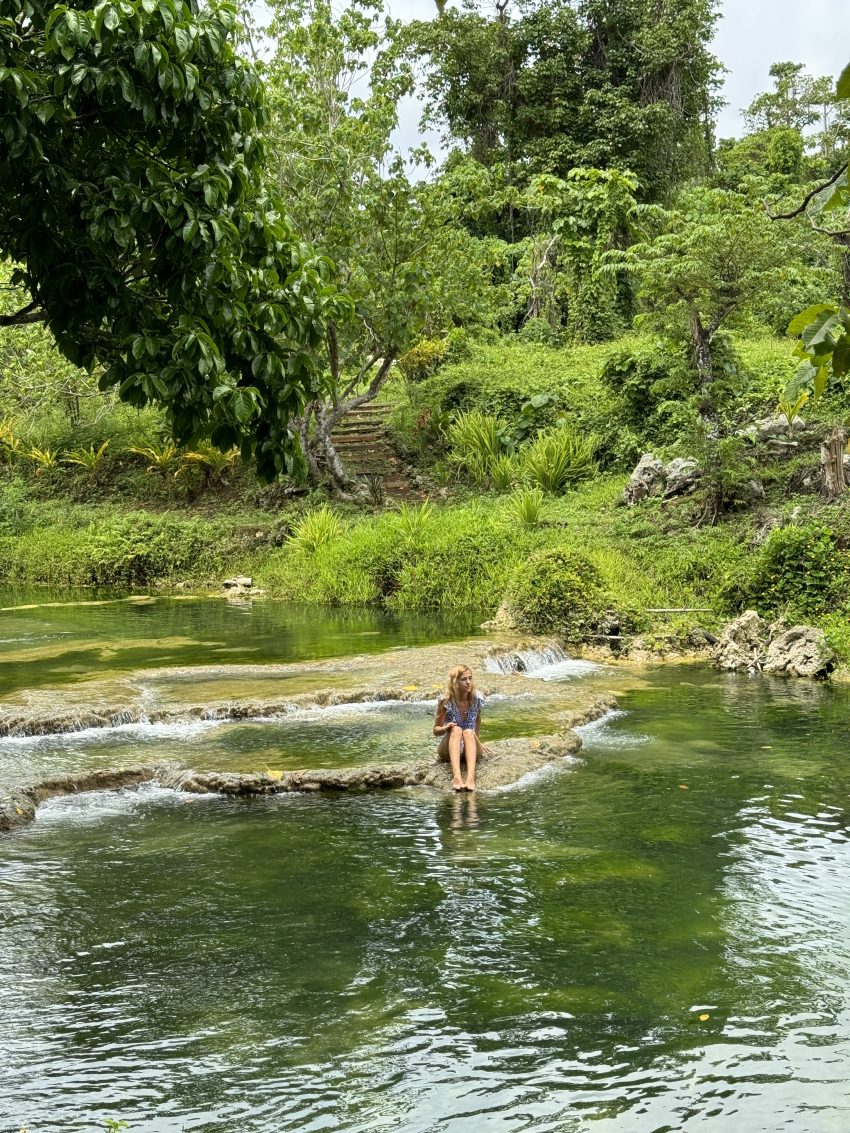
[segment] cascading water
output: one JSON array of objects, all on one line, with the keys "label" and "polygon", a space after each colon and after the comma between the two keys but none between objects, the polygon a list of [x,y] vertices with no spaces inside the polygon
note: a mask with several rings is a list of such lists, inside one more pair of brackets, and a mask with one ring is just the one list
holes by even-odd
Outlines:
[{"label": "cascading water", "polygon": [[509,674],[515,673],[543,680],[566,680],[599,670],[601,666],[593,662],[570,657],[562,647],[555,643],[544,647],[511,651],[491,654],[485,659],[485,669],[490,673]]}]

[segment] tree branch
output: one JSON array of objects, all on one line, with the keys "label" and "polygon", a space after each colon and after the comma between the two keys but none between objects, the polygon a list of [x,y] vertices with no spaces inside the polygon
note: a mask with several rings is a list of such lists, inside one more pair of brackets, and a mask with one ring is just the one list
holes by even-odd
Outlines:
[{"label": "tree branch", "polygon": [[804,213],[813,199],[821,192],[835,184],[843,173],[847,172],[850,162],[845,162],[839,168],[827,181],[817,186],[807,194],[800,205],[794,210],[788,213],[780,214],[775,214],[771,212],[765,199],[764,206],[766,213],[771,220],[787,220],[792,219]]},{"label": "tree branch", "polygon": [[46,321],[47,317],[47,313],[39,305],[36,301],[35,300],[14,314],[8,315],[0,315],[0,327],[31,324]]},{"label": "tree branch", "polygon": [[360,406],[370,401],[376,396],[384,382],[395,359],[397,351],[391,350],[382,360],[381,364],[368,387],[364,392],[351,400],[334,408],[326,417],[328,432],[338,420]]}]

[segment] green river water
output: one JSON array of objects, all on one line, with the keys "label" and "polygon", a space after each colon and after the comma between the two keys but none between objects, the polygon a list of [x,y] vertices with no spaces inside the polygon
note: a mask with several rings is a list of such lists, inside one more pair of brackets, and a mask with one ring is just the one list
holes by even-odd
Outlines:
[{"label": "green river water", "polygon": [[[99,1130],[107,1118],[125,1120],[131,1133],[327,1131],[422,1133],[659,1133],[663,1131],[841,1133],[850,1128],[850,933],[847,728],[850,689],[731,675],[694,667],[655,669],[630,691],[621,672],[561,667],[528,675],[528,694],[488,704],[484,737],[545,732],[546,694],[578,680],[617,690],[621,711],[585,728],[580,756],[503,792],[450,798],[427,790],[246,800],[184,795],[155,787],[58,799],[42,804],[34,824],[0,841],[0,1132]],[[101,676],[163,666],[310,660],[449,640],[469,634],[479,619],[401,619],[198,600],[44,605],[7,594],[0,617],[0,698],[42,684],[62,690]],[[67,735],[0,740],[0,781],[5,785],[57,770],[166,756],[202,767],[238,765],[316,766],[367,761],[415,748],[429,728],[432,705],[412,703],[315,710],[286,720],[129,726]]]}]

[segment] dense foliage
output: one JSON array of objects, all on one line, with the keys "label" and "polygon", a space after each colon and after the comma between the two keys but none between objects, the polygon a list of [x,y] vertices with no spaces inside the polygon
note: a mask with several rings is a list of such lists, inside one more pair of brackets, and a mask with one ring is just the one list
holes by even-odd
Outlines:
[{"label": "dense foliage", "polygon": [[205,433],[224,446],[245,442],[267,475],[283,468],[289,443],[287,423],[317,379],[313,353],[320,338],[319,314],[330,299],[329,266],[295,235],[264,178],[265,158],[259,132],[265,120],[263,89],[257,74],[235,51],[236,11],[223,3],[197,10],[181,0],[129,0],[119,5],[102,0],[93,7],[9,0],[0,7],[0,123],[5,143],[0,200],[0,256],[18,263],[10,282],[26,289],[0,319],[5,324],[45,321],[62,353],[79,367],[104,366],[101,384],[137,407],[153,402],[166,406],[175,436],[186,441]]}]

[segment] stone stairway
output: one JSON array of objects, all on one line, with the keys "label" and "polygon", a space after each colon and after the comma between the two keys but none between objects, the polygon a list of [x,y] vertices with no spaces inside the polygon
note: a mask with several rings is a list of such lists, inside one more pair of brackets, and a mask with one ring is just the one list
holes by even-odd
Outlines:
[{"label": "stone stairway", "polygon": [[383,478],[384,490],[387,498],[416,500],[424,498],[424,493],[415,488],[405,469],[404,464],[392,446],[387,426],[391,407],[371,402],[364,404],[341,420],[331,434],[334,446],[348,471],[357,478],[369,475],[378,475]]}]

